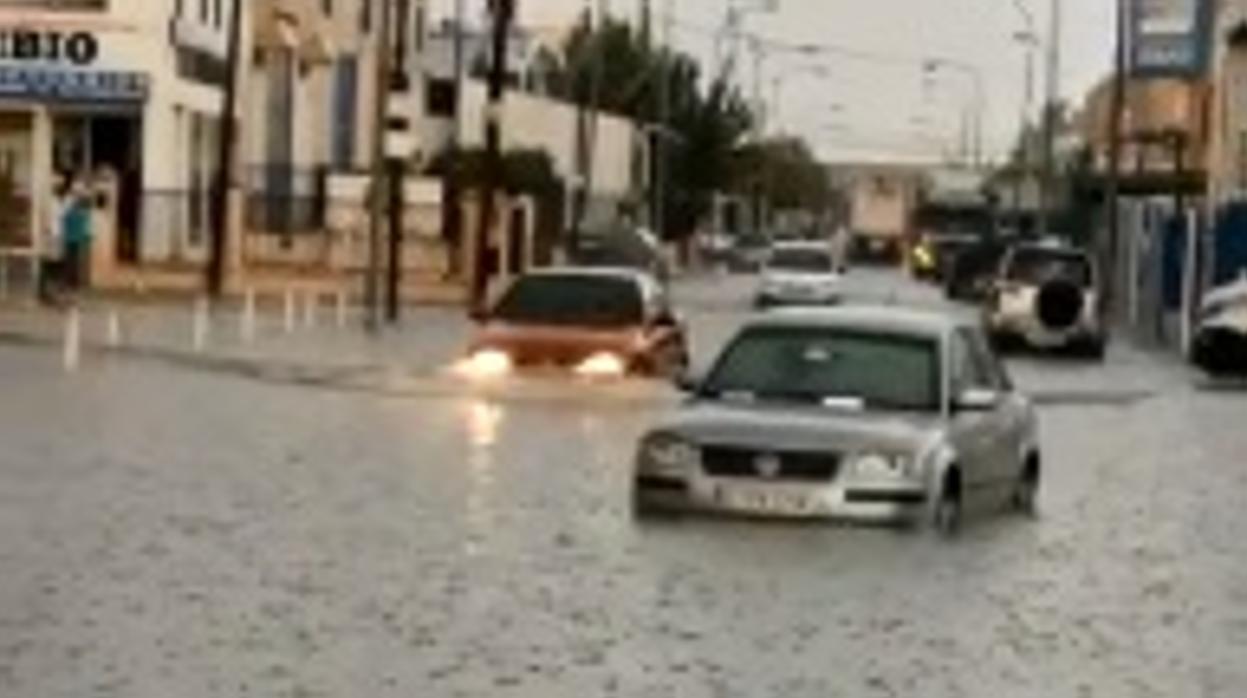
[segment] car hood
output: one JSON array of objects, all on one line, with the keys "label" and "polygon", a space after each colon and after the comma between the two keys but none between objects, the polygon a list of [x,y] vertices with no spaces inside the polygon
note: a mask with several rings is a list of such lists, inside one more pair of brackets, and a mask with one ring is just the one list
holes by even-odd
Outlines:
[{"label": "car hood", "polygon": [[492,322],[480,328],[470,345],[470,352],[487,348],[504,351],[520,362],[570,362],[580,360],[597,353],[608,352],[627,357],[635,354],[641,346],[641,331],[638,325],[615,328],[597,328],[577,326],[516,324],[500,322]]},{"label": "car hood", "polygon": [[831,408],[762,404],[740,405],[698,400],[685,405],[658,426],[656,430],[678,435],[700,445],[724,445],[765,449],[825,451],[842,452],[870,450],[905,453],[920,451],[941,433],[942,421],[939,416],[889,412],[860,412]]}]

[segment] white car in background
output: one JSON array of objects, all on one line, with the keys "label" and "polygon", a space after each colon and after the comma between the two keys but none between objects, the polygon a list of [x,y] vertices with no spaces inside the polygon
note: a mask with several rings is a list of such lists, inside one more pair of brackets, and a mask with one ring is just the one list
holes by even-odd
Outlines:
[{"label": "white car in background", "polygon": [[832,245],[824,242],[792,242],[776,244],[772,249],[763,270],[755,297],[755,307],[762,309],[777,306],[805,306],[832,305],[841,302],[842,291],[841,286],[842,270]]},{"label": "white car in background", "polygon": [[1013,247],[1006,255],[986,306],[986,323],[994,343],[1000,351],[1022,346],[1046,351],[1072,350],[1098,360],[1104,359],[1108,338],[1107,329],[1102,317],[1098,293],[1099,284],[1096,266],[1090,255],[1084,251],[1055,244],[1030,244]]}]

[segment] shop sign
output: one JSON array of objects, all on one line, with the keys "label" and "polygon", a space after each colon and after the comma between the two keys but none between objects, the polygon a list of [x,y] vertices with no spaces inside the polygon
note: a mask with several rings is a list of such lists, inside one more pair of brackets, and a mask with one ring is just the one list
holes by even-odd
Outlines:
[{"label": "shop sign", "polygon": [[1130,0],[1130,74],[1139,77],[1166,77],[1195,78],[1206,74],[1210,56],[1214,5],[1213,0]]},{"label": "shop sign", "polygon": [[142,101],[147,97],[149,89],[149,77],[142,73],[119,71],[69,71],[32,67],[0,66],[0,97],[42,99],[72,101]]},{"label": "shop sign", "polygon": [[98,59],[100,52],[100,43],[98,37],[88,31],[74,31],[11,29],[0,29],[0,61],[31,63],[60,63],[76,66],[89,66]]}]

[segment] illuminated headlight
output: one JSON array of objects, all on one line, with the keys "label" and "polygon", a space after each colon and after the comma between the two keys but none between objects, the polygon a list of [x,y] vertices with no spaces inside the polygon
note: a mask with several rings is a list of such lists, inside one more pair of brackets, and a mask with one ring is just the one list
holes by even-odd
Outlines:
[{"label": "illuminated headlight", "polygon": [[686,476],[699,464],[700,453],[695,445],[677,436],[669,434],[654,434],[645,438],[641,445],[638,461],[639,471],[649,475]]},{"label": "illuminated headlight", "polygon": [[914,249],[914,256],[915,262],[919,267],[929,268],[934,266],[934,257],[931,251],[926,246],[919,246]]},{"label": "illuminated headlight", "polygon": [[591,356],[580,363],[575,369],[575,373],[580,376],[590,378],[613,378],[623,376],[626,372],[626,367],[624,361],[620,356],[610,353],[599,353]]},{"label": "illuminated headlight", "polygon": [[916,468],[914,459],[907,456],[891,455],[879,453],[864,453],[854,457],[851,462],[851,471],[858,478],[869,480],[882,480],[912,477]]},{"label": "illuminated headlight", "polygon": [[458,365],[457,372],[469,378],[486,380],[504,377],[513,372],[514,362],[508,354],[500,350],[486,349],[475,352]]}]

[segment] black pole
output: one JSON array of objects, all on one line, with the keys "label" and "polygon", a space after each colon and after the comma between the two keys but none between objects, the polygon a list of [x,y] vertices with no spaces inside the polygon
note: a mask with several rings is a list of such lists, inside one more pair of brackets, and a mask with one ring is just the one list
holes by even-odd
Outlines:
[{"label": "black pole", "polygon": [[460,173],[461,161],[460,136],[463,62],[464,56],[462,30],[465,9],[463,0],[455,0],[452,46],[453,66],[453,86],[452,127],[446,151],[442,218],[443,228],[442,236],[448,251],[448,276],[455,278],[460,275],[463,249],[463,220],[460,202]]},{"label": "black pole", "polygon": [[404,198],[404,162],[398,158],[390,158],[387,162],[389,193],[389,235],[387,257],[386,292],[386,320],[391,324],[396,324],[400,316],[401,261],[403,244]]},{"label": "black pole", "polygon": [[1105,191],[1105,204],[1108,209],[1108,236],[1106,273],[1103,294],[1105,309],[1109,313],[1116,311],[1118,249],[1120,244],[1121,223],[1118,202],[1120,189],[1123,115],[1125,104],[1128,63],[1128,3],[1132,0],[1117,0],[1115,67],[1113,78],[1109,119],[1109,135],[1108,174]]},{"label": "black pole", "polygon": [[218,154],[218,167],[211,194],[211,208],[212,228],[206,281],[209,294],[213,297],[220,297],[224,289],[225,261],[230,221],[229,210],[229,196],[231,187],[237,129],[236,107],[237,103],[237,75],[241,49],[242,0],[233,0],[229,28],[225,81]]},{"label": "black pole", "polygon": [[380,330],[381,296],[380,279],[385,207],[388,197],[385,188],[387,180],[387,164],[385,159],[388,136],[389,83],[391,78],[390,25],[390,0],[382,0],[380,4],[381,13],[374,24],[378,33],[372,121],[373,137],[368,195],[369,224],[368,237],[368,258],[364,289],[366,306],[365,327],[370,333]]},{"label": "black pole", "polygon": [[[405,161],[400,157],[392,157],[388,159],[389,182],[389,234],[388,265],[386,287],[386,319],[391,324],[397,324],[400,318],[401,306],[400,291],[404,236],[405,204]],[[397,0],[397,36],[394,48],[395,58],[390,77],[389,88],[394,91],[405,92],[410,91],[411,81],[408,72],[407,53],[408,43],[407,34],[410,29],[410,0]]]},{"label": "black pole", "polygon": [[513,17],[515,0],[490,0],[490,9],[493,16],[492,51],[492,62],[488,78],[488,99],[485,116],[484,186],[482,194],[481,211],[474,249],[474,266],[470,289],[470,310],[479,310],[484,307],[489,273],[488,254],[491,247],[489,241],[496,214],[494,198],[502,184],[501,167],[501,112],[506,77],[507,45],[510,23]]}]

